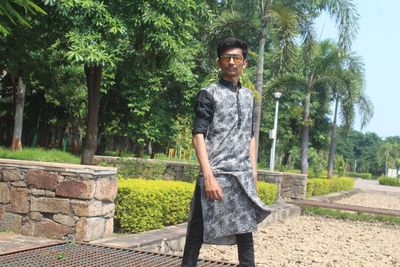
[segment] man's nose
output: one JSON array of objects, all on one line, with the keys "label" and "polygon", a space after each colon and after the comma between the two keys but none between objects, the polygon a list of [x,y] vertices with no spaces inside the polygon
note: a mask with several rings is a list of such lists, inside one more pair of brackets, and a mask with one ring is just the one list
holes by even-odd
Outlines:
[{"label": "man's nose", "polygon": [[235,64],[234,59],[233,57],[230,57],[229,63],[231,64]]}]

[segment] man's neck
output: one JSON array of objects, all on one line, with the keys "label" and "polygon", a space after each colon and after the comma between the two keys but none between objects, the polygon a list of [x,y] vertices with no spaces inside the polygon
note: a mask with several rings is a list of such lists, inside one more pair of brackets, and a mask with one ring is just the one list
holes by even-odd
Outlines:
[{"label": "man's neck", "polygon": [[229,77],[223,76],[222,78],[227,81],[231,82],[237,85],[240,79],[240,77]]}]

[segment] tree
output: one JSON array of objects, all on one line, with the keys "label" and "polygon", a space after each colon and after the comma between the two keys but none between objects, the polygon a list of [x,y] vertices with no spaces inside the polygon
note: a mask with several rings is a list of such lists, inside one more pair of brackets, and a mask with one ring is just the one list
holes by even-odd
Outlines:
[{"label": "tree", "polygon": [[126,38],[123,34],[125,31],[125,27],[119,19],[110,12],[109,7],[102,2],[92,0],[78,1],[66,0],[61,2],[53,1],[49,1],[49,5],[61,18],[61,25],[66,27],[64,39],[56,45],[67,47],[68,51],[66,54],[68,60],[72,63],[82,64],[86,78],[86,82],[88,93],[88,108],[86,134],[84,142],[81,160],[81,164],[93,164],[93,157],[96,151],[97,146],[98,124],[98,117],[100,101],[100,91],[104,68],[108,68],[111,74],[121,51],[123,42]]},{"label": "tree", "polygon": [[[314,42],[313,25],[313,20],[317,18],[320,13],[325,10],[334,18],[339,30],[339,45],[344,49],[349,49],[351,42],[356,33],[358,15],[351,0],[334,0],[312,1],[281,1],[263,0],[259,1],[251,0],[246,1],[228,1],[234,10],[241,10],[251,20],[256,20],[259,27],[259,43],[256,82],[256,89],[261,96],[264,76],[264,55],[268,32],[275,30],[270,23],[270,18],[275,14],[280,14],[282,18],[289,18],[294,15],[298,23],[298,27],[305,47],[311,48]],[[309,130],[309,115],[311,91],[307,91],[306,103],[304,113],[304,119],[302,131],[302,144],[301,157],[302,173],[307,173],[307,154]],[[255,115],[256,119],[255,134],[258,143],[258,139],[260,126],[261,108],[261,101],[255,105]],[[290,39],[294,40],[292,35],[283,35],[281,39],[286,39],[290,43]],[[311,71],[309,76],[311,79],[310,84],[314,76]],[[306,65],[310,59],[305,58]]]},{"label": "tree", "polygon": [[332,87],[332,98],[335,103],[334,114],[334,118],[332,123],[331,140],[328,161],[328,170],[327,174],[329,179],[333,177],[334,162],[337,138],[337,118],[339,103],[341,104],[341,112],[343,132],[346,133],[351,127],[354,121],[355,113],[355,106],[359,107],[362,122],[360,127],[364,127],[373,116],[373,108],[371,103],[363,93],[364,77],[364,69],[360,58],[353,54],[344,54],[340,55],[339,50],[336,51],[337,63],[335,69],[332,70],[334,74],[334,79]]},{"label": "tree", "polygon": [[386,140],[379,148],[378,151],[378,159],[380,164],[384,163],[385,176],[389,175],[388,174],[388,169],[391,168],[397,169],[397,165],[399,161],[400,157],[400,143],[396,143],[392,142]]}]

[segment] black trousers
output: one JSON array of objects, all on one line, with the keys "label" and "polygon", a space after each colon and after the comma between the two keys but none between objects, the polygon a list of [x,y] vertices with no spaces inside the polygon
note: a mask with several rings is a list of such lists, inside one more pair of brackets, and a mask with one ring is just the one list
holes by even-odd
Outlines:
[{"label": "black trousers", "polygon": [[[203,243],[203,219],[201,206],[200,191],[200,187],[196,186],[195,190],[194,201],[194,208],[193,215],[191,219],[188,223],[188,229],[184,251],[182,263],[181,267],[194,267],[196,266],[200,250]],[[252,233],[236,234],[236,238],[238,249],[238,254],[239,262],[241,267],[255,267],[254,256],[254,246]]]}]

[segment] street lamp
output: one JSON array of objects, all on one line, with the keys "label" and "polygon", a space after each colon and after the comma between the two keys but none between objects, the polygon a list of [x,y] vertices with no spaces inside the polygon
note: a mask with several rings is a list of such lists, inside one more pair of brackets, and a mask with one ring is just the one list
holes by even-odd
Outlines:
[{"label": "street lamp", "polygon": [[270,132],[270,139],[273,139],[272,147],[271,147],[270,166],[270,171],[274,171],[275,159],[275,151],[277,136],[277,131],[278,113],[279,99],[282,95],[282,92],[276,92],[275,91],[274,96],[276,100],[275,114],[274,121],[274,127]]}]

